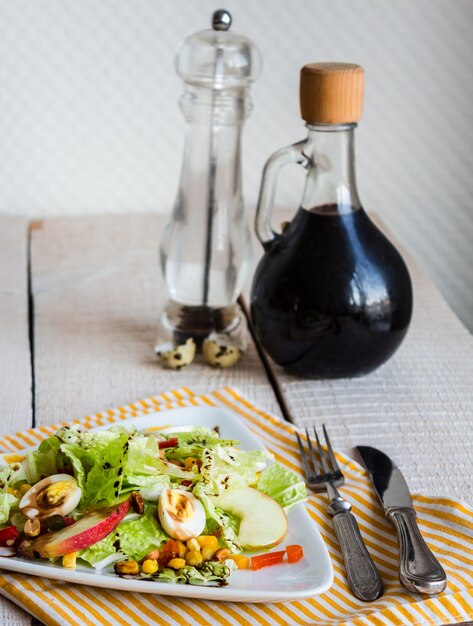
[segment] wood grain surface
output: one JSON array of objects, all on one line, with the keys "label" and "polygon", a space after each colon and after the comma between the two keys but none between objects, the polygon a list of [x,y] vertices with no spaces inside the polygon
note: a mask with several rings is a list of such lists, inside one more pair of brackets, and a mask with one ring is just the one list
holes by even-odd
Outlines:
[{"label": "wood grain surface", "polygon": [[[7,432],[31,426],[33,417],[38,425],[79,417],[177,387],[187,386],[200,394],[225,385],[237,386],[254,402],[280,417],[281,410],[252,341],[247,353],[237,366],[228,370],[213,369],[199,361],[179,373],[162,368],[153,353],[157,315],[165,296],[158,258],[158,243],[164,217],[147,215],[49,219],[32,229],[29,249],[28,224],[24,219],[0,218],[0,318],[2,333],[0,356],[2,431]],[[415,295],[414,318],[407,339],[393,359],[371,375],[360,379],[333,381],[302,381],[272,365],[295,423],[305,426],[326,422],[336,447],[347,452],[354,444],[373,444],[389,452],[398,463],[412,488],[427,493],[455,495],[465,500],[473,500],[470,415],[472,402],[473,339],[451,311],[435,287],[413,261],[409,260]],[[0,625],[15,626],[31,625],[31,618],[10,603],[0,601]],[[31,257],[31,291],[34,316],[34,399],[32,395],[32,374],[28,319],[28,249]],[[277,215],[274,223],[284,220],[284,215]]]},{"label": "wood grain surface", "polygon": [[186,386],[200,394],[227,385],[239,387],[256,402],[275,414],[280,415],[279,408],[255,349],[251,341],[248,351],[235,367],[228,369],[216,369],[196,361],[188,368],[177,372],[162,368],[153,351],[160,303],[164,302],[165,294],[158,257],[159,236],[164,223],[164,216],[110,217],[49,219],[32,236],[32,282],[35,316],[36,418],[38,425],[82,416],[118,406],[174,388]]},{"label": "wood grain surface", "polygon": [[[0,409],[1,433],[15,432],[32,426],[32,383],[29,338],[28,303],[28,222],[26,218],[0,216],[0,319],[1,337],[0,360]],[[0,597],[0,625],[21,626],[31,625],[31,616],[20,608]]]}]

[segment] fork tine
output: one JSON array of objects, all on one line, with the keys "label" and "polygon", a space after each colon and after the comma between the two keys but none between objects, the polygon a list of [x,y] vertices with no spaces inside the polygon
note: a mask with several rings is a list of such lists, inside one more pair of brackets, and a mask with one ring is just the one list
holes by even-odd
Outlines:
[{"label": "fork tine", "polygon": [[305,428],[308,445],[309,450],[309,454],[314,470],[314,472],[317,474],[321,473],[321,467],[317,459],[317,457],[311,440],[309,434],[307,427],[306,430]]},{"label": "fork tine", "polygon": [[298,432],[296,430],[296,436],[300,451],[301,457],[302,462],[306,478],[309,479],[309,477],[311,473],[307,459],[307,455],[303,447],[303,445]]},{"label": "fork tine", "polygon": [[332,448],[331,444],[326,428],[325,424],[322,425],[322,426],[325,439],[328,451],[329,458],[332,466],[333,471],[339,471],[339,466]]},{"label": "fork tine", "polygon": [[318,449],[322,464],[324,472],[327,473],[329,472],[328,464],[327,464],[324,451],[323,450],[320,442],[316,428],[315,427],[313,428],[316,439]]}]

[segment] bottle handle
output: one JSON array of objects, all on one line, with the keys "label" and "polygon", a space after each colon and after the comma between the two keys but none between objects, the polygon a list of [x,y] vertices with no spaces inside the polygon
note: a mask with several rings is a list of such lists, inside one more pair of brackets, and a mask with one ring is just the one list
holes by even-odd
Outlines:
[{"label": "bottle handle", "polygon": [[265,249],[280,235],[272,229],[271,220],[276,192],[278,176],[282,167],[287,164],[296,163],[300,164],[307,169],[310,164],[308,157],[304,153],[304,149],[308,142],[306,138],[304,140],[283,148],[277,151],[269,158],[264,167],[258,201],[256,210],[255,227],[256,235]]}]

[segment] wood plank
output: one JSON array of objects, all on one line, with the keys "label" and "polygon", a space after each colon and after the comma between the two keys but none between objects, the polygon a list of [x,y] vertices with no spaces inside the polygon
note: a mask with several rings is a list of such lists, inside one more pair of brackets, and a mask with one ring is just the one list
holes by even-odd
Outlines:
[{"label": "wood plank", "polygon": [[[32,382],[29,337],[28,302],[28,221],[24,218],[0,216],[0,382],[0,405],[2,409],[1,433],[15,432],[32,426]],[[31,616],[5,598],[0,597],[0,624],[11,626],[25,626],[31,624]]]},{"label": "wood plank", "polygon": [[0,217],[0,324],[1,332],[0,371],[1,389],[0,403],[2,407],[2,432],[14,431],[31,426],[32,420],[31,362],[30,357],[28,307],[28,222],[25,218]]},{"label": "wood plank", "polygon": [[161,215],[48,219],[32,236],[32,279],[35,309],[36,418],[38,424],[73,418],[114,407],[173,388],[187,386],[200,394],[229,384],[238,387],[254,401],[279,415],[279,408],[253,345],[237,365],[229,370],[214,369],[205,364],[194,363],[187,369],[177,372],[163,369],[153,353],[159,305],[165,297],[158,256],[158,243],[164,219]]},{"label": "wood plank", "polygon": [[[414,289],[414,311],[411,326],[404,342],[392,359],[370,375],[352,379],[311,381],[295,378],[273,363],[274,370],[294,420],[300,426],[327,424],[335,446],[351,454],[354,445],[363,444],[381,448],[393,457],[403,470],[413,490],[426,494],[447,495],[473,502],[473,474],[471,414],[473,403],[473,338],[450,308],[438,290],[412,257],[400,246],[402,253],[409,267]],[[375,222],[394,240],[380,219],[374,216]],[[284,218],[284,214],[278,214],[277,224]]]}]

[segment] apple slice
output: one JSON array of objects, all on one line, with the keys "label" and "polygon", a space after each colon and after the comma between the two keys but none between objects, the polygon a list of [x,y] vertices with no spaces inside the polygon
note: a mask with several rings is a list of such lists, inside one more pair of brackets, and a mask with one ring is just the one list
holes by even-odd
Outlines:
[{"label": "apple slice", "polygon": [[210,496],[212,503],[216,506],[235,515],[241,519],[238,539],[243,548],[254,549],[270,548],[282,542],[286,534],[288,526],[287,516],[283,509],[274,499],[251,487],[235,489],[228,489],[218,496]]},{"label": "apple slice", "polygon": [[32,541],[26,540],[19,547],[19,555],[31,559],[37,557],[52,558],[61,556],[87,548],[109,535],[123,519],[130,509],[130,498],[115,507],[93,510],[87,513],[78,521],[57,531],[45,534]]}]

